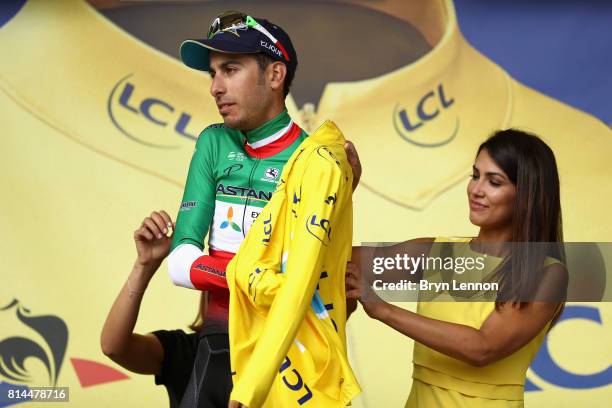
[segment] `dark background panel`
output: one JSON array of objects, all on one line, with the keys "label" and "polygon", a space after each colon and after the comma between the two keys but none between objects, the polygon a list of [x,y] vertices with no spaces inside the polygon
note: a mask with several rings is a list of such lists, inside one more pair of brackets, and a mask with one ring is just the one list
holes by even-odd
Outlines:
[{"label": "dark background panel", "polygon": [[546,94],[594,115],[608,124],[612,124],[612,1],[598,0],[455,0],[459,23],[466,38],[478,49],[507,70],[514,78]]}]

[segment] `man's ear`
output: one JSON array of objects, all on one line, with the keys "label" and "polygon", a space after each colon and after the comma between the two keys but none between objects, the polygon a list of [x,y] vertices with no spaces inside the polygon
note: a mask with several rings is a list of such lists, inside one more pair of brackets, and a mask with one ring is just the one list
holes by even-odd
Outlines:
[{"label": "man's ear", "polygon": [[287,73],[287,69],[285,64],[278,61],[272,63],[267,67],[269,82],[270,80],[270,85],[273,90],[277,90],[279,89],[282,91],[284,85],[284,81]]}]

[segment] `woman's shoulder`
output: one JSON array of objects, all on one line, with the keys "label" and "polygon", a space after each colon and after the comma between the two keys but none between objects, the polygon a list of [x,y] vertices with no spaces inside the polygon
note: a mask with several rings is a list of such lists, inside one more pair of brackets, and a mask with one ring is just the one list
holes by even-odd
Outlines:
[{"label": "woman's shoulder", "polygon": [[564,269],[566,268],[564,263],[560,260],[556,258],[548,256],[546,256],[544,260],[544,268],[548,268],[551,267],[558,270],[559,268]]}]

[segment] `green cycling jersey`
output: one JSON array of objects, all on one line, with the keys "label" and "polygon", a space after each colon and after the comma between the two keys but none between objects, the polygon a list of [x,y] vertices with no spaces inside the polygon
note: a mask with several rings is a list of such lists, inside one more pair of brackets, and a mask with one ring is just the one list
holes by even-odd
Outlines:
[{"label": "green cycling jersey", "polygon": [[294,151],[308,135],[292,121],[286,110],[282,112],[256,129],[246,132],[231,129],[222,124],[211,125],[202,131],[198,139],[191,162],[183,197],[176,223],[172,248],[173,252],[181,244],[191,244],[203,251],[205,235],[209,233],[209,249],[233,253],[237,252],[253,221],[270,199],[285,164]]}]

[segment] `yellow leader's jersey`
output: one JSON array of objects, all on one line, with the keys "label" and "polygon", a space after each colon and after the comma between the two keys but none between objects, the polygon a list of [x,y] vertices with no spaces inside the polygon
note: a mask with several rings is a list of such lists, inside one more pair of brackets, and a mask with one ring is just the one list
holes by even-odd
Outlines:
[{"label": "yellow leader's jersey", "polygon": [[[125,372],[101,354],[98,343],[100,327],[136,256],[131,233],[152,209],[165,209],[176,215],[196,137],[208,124],[220,122],[217,110],[209,91],[210,79],[134,38],[82,1],[29,0],[0,30],[0,64],[1,178],[0,231],[7,239],[0,253],[3,264],[2,306],[16,298],[35,315],[51,314],[63,318],[71,333],[63,363],[56,360],[58,385],[71,386],[70,399],[75,405],[108,406],[118,403],[152,406],[167,406],[165,392],[146,377]],[[466,42],[459,30],[452,1],[402,1],[357,2],[414,24],[434,48],[419,60],[387,74],[367,80],[327,84],[313,122],[328,116],[341,126],[347,138],[355,142],[365,171],[354,196],[354,244],[366,241],[398,241],[421,236],[473,236],[476,228],[469,223],[465,188],[477,146],[496,128],[514,126],[538,133],[553,149],[559,165],[565,239],[569,241],[611,241],[612,167],[608,158],[612,148],[612,133],[604,122],[522,85]],[[412,341],[357,311],[346,326],[349,357],[364,391],[354,402],[355,407],[400,406],[407,398],[410,387]],[[558,367],[570,373],[592,374],[606,371],[610,358],[610,304],[584,305],[600,315],[600,325],[583,319],[564,320],[554,327],[548,340],[550,353]],[[173,286],[162,269],[147,288],[136,332],[187,326],[197,309],[197,294]],[[527,404],[572,406],[609,399],[609,386],[576,390],[561,386],[529,370],[528,378],[544,391],[526,394]],[[82,386],[69,359],[79,357],[111,365],[131,378],[97,386]],[[3,336],[23,336],[40,340],[13,316],[3,321]],[[33,385],[48,385],[49,375],[40,362]],[[300,115],[290,93],[286,101],[291,117],[298,119]],[[440,41],[429,32],[440,30]]]},{"label": "yellow leader's jersey", "polygon": [[352,173],[343,148],[344,138],[333,122],[326,122],[298,146],[284,168],[277,189],[256,220],[227,269],[227,278],[230,291],[230,307],[229,324],[231,361],[234,385],[230,398],[250,407],[344,407],[361,391],[348,362],[345,337],[346,307],[344,276],[352,245]]}]

